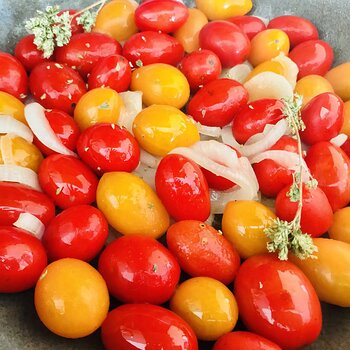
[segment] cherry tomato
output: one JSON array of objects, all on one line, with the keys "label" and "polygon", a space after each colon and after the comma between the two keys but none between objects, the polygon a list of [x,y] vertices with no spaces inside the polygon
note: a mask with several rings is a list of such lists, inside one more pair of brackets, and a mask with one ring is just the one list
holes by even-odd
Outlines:
[{"label": "cherry tomato", "polygon": [[208,185],[200,168],[196,163],[189,159],[180,155],[175,154],[171,154],[164,157],[157,168],[155,181],[156,183],[156,190],[159,196],[169,213],[176,221],[185,220],[187,219],[205,221],[208,217],[210,213],[210,201]]},{"label": "cherry tomato", "polygon": [[106,284],[101,275],[91,266],[87,263],[80,260],[75,259],[66,258],[54,262],[47,266],[40,277],[36,286],[34,298],[36,311],[40,319],[49,330],[60,336],[68,338],[81,338],[89,335],[99,328],[107,315],[109,306],[109,297]]},{"label": "cherry tomato", "polygon": [[67,66],[52,62],[44,62],[39,64],[32,70],[29,81],[31,91],[35,99],[44,107],[50,109],[58,109],[70,114],[72,113],[77,103],[86,91],[85,83],[78,73],[69,67]]},{"label": "cherry tomato", "polygon": [[183,271],[194,277],[211,277],[227,285],[232,282],[236,275],[240,264],[240,258],[234,247],[216,230],[211,226],[200,221],[192,220],[183,220],[174,224],[168,229],[166,238],[169,250],[174,254],[180,265]]},{"label": "cherry tomato", "polygon": [[75,69],[85,78],[91,71],[93,67],[98,61],[101,58],[116,54],[121,54],[122,48],[118,41],[117,41],[104,34],[91,32],[89,33],[79,33],[72,36],[68,44],[61,47],[56,48],[55,55],[57,62],[70,66]]},{"label": "cherry tomato", "polygon": [[0,293],[17,293],[32,288],[36,283],[47,264],[47,257],[44,248],[39,240],[26,231],[15,227],[7,226],[0,226]]},{"label": "cherry tomato", "polygon": [[21,213],[29,213],[40,219],[43,224],[46,225],[50,222],[55,215],[55,207],[51,200],[44,194],[35,190],[28,186],[16,183],[0,182],[0,226],[11,226],[18,218]]},{"label": "cherry tomato", "polygon": [[238,112],[248,101],[248,91],[239,83],[230,79],[222,78],[224,79],[217,79],[212,81],[207,84],[193,96],[187,107],[187,111],[196,121],[208,126],[224,126],[230,123]]},{"label": "cherry tomato", "polygon": [[11,55],[5,52],[0,52],[0,90],[8,93],[13,96],[22,100],[27,97],[28,91],[28,78],[26,72],[24,68],[18,59]]},{"label": "cherry tomato", "polygon": [[343,99],[344,102],[350,100],[350,62],[347,62],[337,66],[329,71],[326,75],[325,78],[329,81],[333,88],[336,94]]},{"label": "cherry tomato", "polygon": [[214,21],[205,25],[200,31],[199,36],[200,47],[203,49],[207,49],[213,51],[219,58],[223,67],[228,68],[241,63],[247,59],[250,51],[250,42],[247,36],[241,31],[239,27],[232,23],[227,21]]},{"label": "cherry tomato", "polygon": [[254,16],[238,16],[227,19],[232,23],[233,23],[239,27],[243,33],[245,33],[250,40],[257,34],[262,31],[266,30],[266,26],[264,22],[259,18]]},{"label": "cherry tomato", "polygon": [[309,168],[312,175],[318,182],[319,187],[323,190],[326,195],[333,210],[335,211],[347,205],[350,201],[350,161],[344,151],[329,142],[320,142],[310,147],[305,160]]},{"label": "cherry tomato", "polygon": [[281,261],[276,256],[267,254],[249,258],[242,264],[235,281],[235,294],[240,312],[240,317],[249,330],[273,341],[284,349],[298,349],[315,341],[320,333],[322,325],[322,317],[320,304],[315,291],[308,279],[295,265],[288,261]]},{"label": "cherry tomato", "polygon": [[350,137],[350,101],[344,103],[343,118],[343,124],[340,133],[343,133]]},{"label": "cherry tomato", "polygon": [[42,241],[48,255],[49,260],[53,261],[65,258],[74,258],[85,261],[90,261],[98,254],[104,245],[108,236],[108,224],[102,213],[97,209],[88,205],[77,205],[63,211],[59,214],[50,222],[45,231]]},{"label": "cherry tomato", "polygon": [[128,90],[131,80],[131,69],[129,63],[123,56],[115,54],[107,57],[102,58],[96,63],[91,71],[88,81],[89,90],[94,89],[100,87],[109,87],[113,89],[118,92],[122,92]]},{"label": "cherry tomato", "polygon": [[350,139],[347,139],[343,145],[342,144],[341,148],[346,154],[350,159]]},{"label": "cherry tomato", "polygon": [[140,149],[135,137],[125,129],[114,124],[102,123],[90,127],[82,133],[78,141],[77,150],[80,157],[83,161],[99,174],[102,174],[106,172],[121,171],[131,172],[138,166],[140,158]]},{"label": "cherry tomato", "polygon": [[222,69],[220,60],[216,54],[209,50],[197,50],[184,57],[179,64],[178,67],[186,77],[189,83],[190,87],[192,91],[196,91],[204,85],[214,80],[218,79],[221,73]]},{"label": "cherry tomato", "polygon": [[136,346],[145,349],[155,349],[162,348],[162,350],[198,350],[198,345],[196,337],[193,331],[187,323],[173,312],[159,306],[144,304],[128,304],[119,307],[111,311],[102,325],[102,340],[106,350],[130,350],[135,347],[135,341],[138,341]]},{"label": "cherry tomato", "polygon": [[350,222],[348,219],[350,211],[350,207],[346,207],[341,209],[340,209],[334,213],[332,226],[330,227],[328,231],[329,237],[335,240],[342,241],[346,243],[350,243]]},{"label": "cherry tomato", "polygon": [[90,204],[95,201],[98,181],[94,173],[82,162],[72,156],[68,156],[59,154],[54,154],[47,157],[41,164],[39,171],[39,180],[40,184],[43,189],[53,201],[56,205],[63,209],[82,204]]},{"label": "cherry tomato", "polygon": [[16,119],[25,124],[27,124],[27,123],[24,116],[24,105],[20,100],[9,94],[5,92],[0,91],[0,118],[2,114],[3,115],[7,115],[11,116]]},{"label": "cherry tomato", "polygon": [[299,69],[298,80],[308,75],[316,74],[317,75],[324,75],[328,72],[332,65],[334,57],[333,49],[329,44],[322,40],[312,40],[303,42],[295,47],[289,54],[289,58],[293,60],[297,65]]},{"label": "cherry tomato", "polygon": [[[71,30],[72,34],[75,34],[84,32],[84,30],[82,26],[77,23],[77,18],[80,16],[74,16],[71,22]],[[69,14],[73,16],[74,15],[78,12],[78,10],[70,9],[64,9],[66,10],[61,10],[58,14],[58,16],[62,15],[64,12],[68,12]]]}]

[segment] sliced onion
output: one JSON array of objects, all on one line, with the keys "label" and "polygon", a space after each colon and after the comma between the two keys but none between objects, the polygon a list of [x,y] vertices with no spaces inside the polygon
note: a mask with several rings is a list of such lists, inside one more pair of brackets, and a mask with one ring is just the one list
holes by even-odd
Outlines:
[{"label": "sliced onion", "polygon": [[214,222],[215,218],[215,213],[211,212],[209,216],[205,222],[207,224],[212,226]]},{"label": "sliced onion", "polygon": [[0,134],[5,134],[10,133],[15,134],[21,137],[30,143],[34,142],[33,141],[33,134],[29,128],[29,127],[24,124],[16,119],[10,116],[6,115],[1,115],[0,118]]},{"label": "sliced onion", "polygon": [[251,72],[253,68],[249,62],[245,63],[239,64],[229,69],[223,69],[222,74],[221,72],[220,78],[226,78],[234,80],[239,82],[243,84],[247,77]]},{"label": "sliced onion", "polygon": [[37,138],[47,147],[53,151],[62,154],[66,155],[77,156],[75,153],[62,144],[60,140],[52,129],[45,115],[45,109],[38,103],[32,103],[25,106],[24,112],[26,120],[31,129]]},{"label": "sliced onion", "polygon": [[15,164],[13,157],[12,140],[12,136],[11,134],[7,134],[5,135],[0,137],[0,146],[1,156],[4,164],[6,165]]},{"label": "sliced onion", "polygon": [[340,134],[330,140],[331,143],[336,146],[340,147],[348,140],[348,136],[345,134]]},{"label": "sliced onion", "polygon": [[15,165],[0,165],[0,181],[20,183],[29,186],[38,191],[41,191],[41,188],[39,184],[38,175],[31,169]]},{"label": "sliced onion", "polygon": [[119,93],[119,94],[122,99],[124,106],[122,107],[120,115],[118,121],[118,125],[126,128],[130,132],[132,133],[134,119],[142,110],[142,91],[127,91]]},{"label": "sliced onion", "polygon": [[134,172],[132,173],[142,178],[154,191],[155,189],[155,179],[156,169],[145,166],[141,164],[134,170]]},{"label": "sliced onion", "polygon": [[13,226],[27,231],[36,237],[40,240],[42,239],[45,229],[45,227],[41,220],[29,213],[21,213],[15,223],[13,223]]},{"label": "sliced onion", "polygon": [[299,71],[299,69],[295,62],[293,61],[283,53],[280,53],[280,55],[272,59],[271,61],[277,62],[282,65],[284,73],[284,76],[288,81],[291,85],[293,89],[295,88]]},{"label": "sliced onion", "polygon": [[157,168],[158,165],[161,159],[162,158],[156,157],[142,149],[141,148],[140,157],[140,163],[145,166],[152,168]]},{"label": "sliced onion", "polygon": [[214,138],[219,138],[221,135],[221,128],[219,127],[213,127],[202,125],[201,123],[197,122],[196,125],[198,129],[198,132],[202,135],[208,136]]}]

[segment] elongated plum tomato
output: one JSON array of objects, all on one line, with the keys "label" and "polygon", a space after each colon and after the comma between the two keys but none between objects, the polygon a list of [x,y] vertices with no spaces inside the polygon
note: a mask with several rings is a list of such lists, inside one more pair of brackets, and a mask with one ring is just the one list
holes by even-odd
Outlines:
[{"label": "elongated plum tomato", "polygon": [[59,214],[50,222],[45,231],[42,241],[48,255],[49,260],[53,261],[65,258],[74,258],[85,261],[90,261],[97,255],[104,245],[108,235],[108,224],[102,213],[97,208],[87,205],[77,205],[63,211]]},{"label": "elongated plum tomato", "polygon": [[193,277],[211,277],[218,280],[226,285],[232,282],[238,270],[240,263],[240,258],[235,248],[221,234],[211,226],[200,221],[192,220],[183,220],[174,224],[168,229],[166,237],[169,250],[175,255],[183,271]]},{"label": "elongated plum tomato", "polygon": [[164,157],[157,168],[155,180],[157,192],[164,205],[171,216],[177,221],[188,219],[206,221],[210,213],[210,199],[208,185],[204,176],[200,168],[196,163],[189,159],[180,155],[175,154],[171,154]]},{"label": "elongated plum tomato", "polygon": [[122,301],[126,303],[139,303],[162,304],[169,300],[173,294],[180,278],[180,267],[174,256],[163,245],[153,238],[144,236],[131,235],[122,237],[115,240],[104,250],[99,259],[99,271],[105,280],[110,294]]},{"label": "elongated plum tomato", "polygon": [[312,175],[318,182],[319,187],[324,191],[333,210],[335,211],[347,205],[350,201],[350,160],[343,150],[329,142],[320,142],[310,147],[305,160],[309,168]]},{"label": "elongated plum tomato", "polygon": [[35,99],[44,107],[48,109],[59,109],[71,115],[77,103],[86,91],[85,82],[76,71],[67,66],[52,62],[44,62],[37,65],[31,72],[29,80],[30,89]]},{"label": "elongated plum tomato", "polygon": [[47,264],[47,258],[45,250],[39,239],[36,238],[26,231],[15,227],[7,226],[0,226],[0,293],[17,293],[32,288],[36,283]]},{"label": "elongated plum tomato", "polygon": [[350,62],[347,62],[337,66],[329,71],[325,76],[325,78],[329,81],[333,88],[336,94],[343,99],[344,102],[350,100]]},{"label": "elongated plum tomato", "polygon": [[214,21],[205,25],[200,31],[199,36],[200,47],[203,49],[207,49],[213,51],[219,58],[223,67],[228,68],[241,63],[246,60],[250,52],[250,42],[247,36],[241,31],[239,27],[232,23],[227,21]]},{"label": "elongated plum tomato", "polygon": [[[274,255],[266,255],[253,256],[246,260],[241,266],[235,281],[235,294],[240,312],[241,319],[249,330],[269,339],[285,349],[298,349],[315,341],[320,333],[322,325],[322,317],[320,303],[313,287],[302,271],[289,261],[281,261]],[[267,309],[270,317],[266,316]]]},{"label": "elongated plum tomato", "polygon": [[342,241],[346,243],[350,243],[350,221],[348,220],[350,213],[350,207],[347,207],[340,209],[334,213],[332,226],[328,229],[329,237],[335,240]]},{"label": "elongated plum tomato", "polygon": [[13,96],[5,92],[1,91],[0,92],[0,118],[2,114],[3,115],[9,115],[25,124],[27,124],[27,123],[24,116],[24,105],[20,100]]},{"label": "elongated plum tomato", "polygon": [[227,19],[227,20],[236,25],[240,28],[243,33],[245,33],[250,40],[257,34],[262,31],[266,29],[266,26],[264,22],[259,18],[255,16],[237,16]]},{"label": "elongated plum tomato", "polygon": [[[146,349],[156,349],[161,344],[163,350],[198,350],[198,345],[196,336],[190,326],[181,318],[174,313],[166,309],[159,306],[147,304],[126,304],[115,309],[110,312],[102,325],[102,342],[107,350],[129,350],[137,338],[137,346]],[[129,332],[124,332],[126,328]]]},{"label": "elongated plum tomato", "polygon": [[47,157],[41,164],[39,171],[39,181],[42,188],[54,202],[58,206],[63,209],[82,204],[90,204],[96,200],[96,192],[98,180],[94,173],[82,162],[75,157],[58,154],[54,154]]},{"label": "elongated plum tomato", "polygon": [[217,126],[221,127],[230,123],[234,118],[236,114],[248,101],[248,91],[239,83],[230,79],[222,78],[224,79],[217,79],[212,81],[207,84],[194,95],[187,107],[187,111],[196,121],[208,126]]}]

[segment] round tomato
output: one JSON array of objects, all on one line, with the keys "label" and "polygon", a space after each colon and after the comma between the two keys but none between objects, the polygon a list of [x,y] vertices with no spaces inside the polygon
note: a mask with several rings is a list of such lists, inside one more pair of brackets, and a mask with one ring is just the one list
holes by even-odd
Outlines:
[{"label": "round tomato", "polygon": [[9,94],[5,92],[1,91],[0,92],[0,118],[2,114],[3,115],[7,115],[11,116],[16,119],[25,124],[27,124],[27,123],[24,116],[24,105],[20,100]]},{"label": "round tomato", "polygon": [[279,345],[284,349],[298,349],[315,341],[319,335],[322,327],[322,316],[320,302],[314,289],[304,274],[295,265],[288,261],[281,261],[276,256],[267,254],[248,258],[242,265],[235,280],[235,294],[240,312],[240,317],[249,330],[267,338]]},{"label": "round tomato", "polygon": [[334,213],[332,226],[328,229],[329,237],[335,240],[342,241],[346,243],[350,243],[350,221],[348,220],[350,213],[350,207],[347,207],[340,209]]},{"label": "round tomato", "polygon": [[245,33],[250,40],[257,34],[262,31],[266,29],[266,25],[265,24],[261,19],[255,16],[238,16],[227,19],[232,23],[233,23],[239,27],[243,33]]},{"label": "round tomato", "polygon": [[325,77],[329,82],[332,86],[336,94],[343,99],[344,102],[350,100],[350,62],[347,62],[337,66],[329,71],[326,75]]}]

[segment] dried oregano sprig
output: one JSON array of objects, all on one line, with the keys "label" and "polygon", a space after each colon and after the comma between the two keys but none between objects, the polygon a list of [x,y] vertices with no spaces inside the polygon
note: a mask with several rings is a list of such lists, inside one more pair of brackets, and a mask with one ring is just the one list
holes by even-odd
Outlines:
[{"label": "dried oregano sprig", "polygon": [[[270,240],[267,245],[268,252],[278,252],[279,259],[287,261],[289,250],[300,259],[315,258],[313,253],[317,252],[317,248],[313,243],[311,236],[302,232],[300,224],[301,220],[302,203],[303,195],[303,185],[302,176],[303,172],[308,170],[303,168],[303,154],[301,141],[299,131],[305,130],[305,125],[301,118],[300,112],[302,104],[302,97],[296,94],[293,99],[283,101],[285,105],[283,111],[290,129],[297,141],[298,145],[299,165],[299,169],[293,176],[293,183],[287,195],[291,202],[298,202],[298,208],[294,219],[290,222],[285,221],[278,218],[274,220],[271,225],[263,230]],[[317,187],[317,181],[309,175],[309,180],[305,185],[311,189]]]}]

